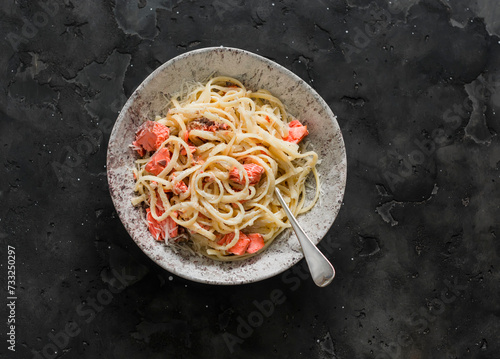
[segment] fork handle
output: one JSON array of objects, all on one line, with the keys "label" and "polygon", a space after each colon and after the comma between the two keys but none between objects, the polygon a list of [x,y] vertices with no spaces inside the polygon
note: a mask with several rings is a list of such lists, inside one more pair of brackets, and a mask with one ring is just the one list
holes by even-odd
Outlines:
[{"label": "fork handle", "polygon": [[313,280],[317,286],[324,287],[331,283],[331,282],[335,276],[335,271],[332,265],[324,255],[319,250],[305,233],[285,202],[278,188],[275,188],[275,192],[279,201],[283,208],[289,220],[302,248],[303,253],[309,268]]}]

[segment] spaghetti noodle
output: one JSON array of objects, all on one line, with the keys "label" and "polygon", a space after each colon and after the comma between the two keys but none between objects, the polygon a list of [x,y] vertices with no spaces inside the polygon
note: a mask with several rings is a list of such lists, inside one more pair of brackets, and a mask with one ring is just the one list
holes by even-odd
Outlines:
[{"label": "spaghetti noodle", "polygon": [[[307,127],[287,113],[281,101],[266,90],[250,91],[238,80],[228,77],[214,77],[205,84],[196,84],[171,98],[166,116],[145,122],[138,130],[132,146],[141,156],[135,161],[134,172],[136,197],[131,200],[134,205],[145,205],[149,230],[156,240],[219,260],[227,261],[244,259],[259,253],[269,246],[281,231],[289,227],[286,216],[274,194],[275,185],[279,188],[294,216],[309,211],[318,200],[320,187],[316,167],[318,156],[314,151],[300,152],[298,143],[308,134]],[[306,180],[311,171],[316,183],[314,197],[306,203]]]}]

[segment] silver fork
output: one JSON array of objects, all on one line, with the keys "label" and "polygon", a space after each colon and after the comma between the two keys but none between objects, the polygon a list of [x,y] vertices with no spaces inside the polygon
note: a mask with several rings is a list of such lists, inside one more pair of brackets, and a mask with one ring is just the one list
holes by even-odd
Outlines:
[{"label": "silver fork", "polygon": [[285,212],[295,232],[300,244],[314,282],[318,287],[324,287],[331,283],[331,282],[335,276],[335,270],[332,265],[313,243],[303,230],[290,210],[277,187],[275,187],[275,193]]}]

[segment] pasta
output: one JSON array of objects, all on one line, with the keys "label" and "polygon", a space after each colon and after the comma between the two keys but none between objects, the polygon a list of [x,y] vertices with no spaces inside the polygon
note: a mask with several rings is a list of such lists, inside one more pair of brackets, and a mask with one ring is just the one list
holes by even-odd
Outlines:
[{"label": "pasta", "polygon": [[[295,217],[310,210],[319,198],[319,178],[315,167],[319,157],[314,151],[300,152],[298,143],[308,134],[307,127],[287,113],[281,101],[266,90],[250,91],[237,79],[222,76],[213,78],[204,84],[191,84],[188,88],[171,98],[166,115],[144,123],[138,130],[132,148],[140,154],[133,169],[136,195],[131,201],[135,206],[144,205],[147,213],[146,217],[149,230],[158,241],[218,260],[228,261],[244,259],[264,251],[282,231],[290,226],[284,212],[274,194],[274,187],[278,187]],[[313,199],[306,200],[306,180],[311,172],[316,182]]]}]

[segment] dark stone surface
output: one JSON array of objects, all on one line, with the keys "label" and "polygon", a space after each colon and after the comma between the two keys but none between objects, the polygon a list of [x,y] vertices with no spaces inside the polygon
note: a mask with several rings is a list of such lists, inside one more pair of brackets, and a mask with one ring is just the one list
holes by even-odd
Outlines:
[{"label": "dark stone surface", "polygon": [[[500,358],[500,346],[500,222],[500,144],[498,139],[500,102],[500,7],[496,0],[452,1],[409,0],[401,1],[255,1],[227,0],[213,1],[151,0],[107,2],[103,1],[31,1],[4,2],[0,11],[0,162],[0,222],[2,303],[7,303],[7,245],[16,247],[16,352],[7,350],[8,326],[2,325],[1,358],[399,358]],[[336,113],[345,139],[349,164],[345,203],[332,229],[320,246],[337,268],[337,277],[327,289],[315,288],[303,262],[280,276],[255,284],[233,287],[216,287],[189,282],[160,269],[139,250],[118,220],[107,190],[105,161],[108,138],[118,111],[138,84],[164,61],[192,49],[221,45],[238,47],[266,56],[298,74],[318,91]],[[273,297],[278,302],[271,308],[268,301]]]}]

